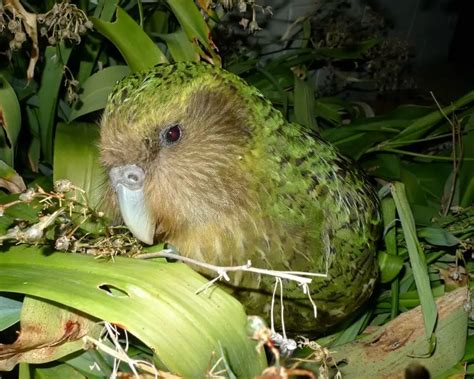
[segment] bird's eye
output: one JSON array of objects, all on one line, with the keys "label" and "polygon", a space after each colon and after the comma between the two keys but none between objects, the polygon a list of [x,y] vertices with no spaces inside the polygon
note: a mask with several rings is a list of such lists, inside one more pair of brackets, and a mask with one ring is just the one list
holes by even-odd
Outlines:
[{"label": "bird's eye", "polygon": [[164,129],[160,134],[160,139],[162,144],[166,146],[169,146],[179,141],[182,135],[182,131],[180,125],[178,124],[174,124]]}]

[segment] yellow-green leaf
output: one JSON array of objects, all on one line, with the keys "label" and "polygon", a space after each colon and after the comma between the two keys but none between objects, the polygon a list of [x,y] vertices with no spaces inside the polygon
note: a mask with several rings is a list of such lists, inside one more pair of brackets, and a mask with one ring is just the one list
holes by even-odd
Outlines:
[{"label": "yellow-green leaf", "polygon": [[0,74],[0,127],[1,131],[0,138],[0,159],[6,162],[8,165],[13,166],[14,160],[14,151],[21,126],[21,112],[18,99],[13,89],[5,78]]},{"label": "yellow-green leaf", "polygon": [[106,22],[100,19],[92,17],[91,19],[94,24],[95,29],[111,41],[121,53],[131,70],[135,72],[145,69],[150,68],[159,63],[166,63],[167,59],[159,48],[133,19],[122,8],[117,7],[115,22]]},{"label": "yellow-green leaf", "polygon": [[[238,301],[217,286],[207,291],[196,295],[196,290],[202,287],[207,280],[182,263],[169,263],[162,261],[147,261],[118,257],[111,260],[98,260],[91,256],[75,254],[58,253],[35,247],[28,247],[20,245],[0,253],[0,291],[22,293],[46,299],[79,310],[96,318],[119,325],[148,345],[170,372],[187,377],[204,377],[208,369],[219,359],[221,348],[225,354],[225,359],[236,376],[248,378],[257,376],[265,368],[265,358],[263,352],[257,353],[255,342],[250,340],[245,331],[247,320],[243,307]],[[117,296],[111,289],[121,291]]]},{"label": "yellow-green leaf", "polygon": [[112,90],[113,86],[131,71],[127,66],[121,65],[114,66],[108,67],[90,76],[84,83],[82,87],[82,91],[79,96],[78,105],[73,109],[69,118],[69,122],[81,116],[104,108],[106,104],[108,96]]}]

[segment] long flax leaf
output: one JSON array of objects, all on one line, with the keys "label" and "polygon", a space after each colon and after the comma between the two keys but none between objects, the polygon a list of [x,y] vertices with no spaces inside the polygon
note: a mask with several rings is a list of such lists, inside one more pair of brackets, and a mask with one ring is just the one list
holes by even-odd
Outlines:
[{"label": "long flax leaf", "polygon": [[404,236],[406,242],[415,281],[421,303],[425,329],[425,335],[427,339],[431,339],[437,320],[437,310],[430,284],[427,265],[425,256],[416,234],[415,222],[406,196],[404,183],[396,182],[391,185],[391,191],[401,223]]}]

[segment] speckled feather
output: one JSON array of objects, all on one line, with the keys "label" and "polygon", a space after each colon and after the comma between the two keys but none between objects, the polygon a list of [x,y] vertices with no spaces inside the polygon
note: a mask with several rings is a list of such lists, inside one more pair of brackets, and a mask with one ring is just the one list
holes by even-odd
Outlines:
[{"label": "speckled feather", "polygon": [[[233,74],[203,63],[177,63],[172,65],[160,65],[150,70],[127,77],[117,85],[111,96],[102,121],[101,146],[102,162],[107,169],[123,164],[137,164],[145,170],[148,205],[158,223],[156,237],[171,243],[184,255],[222,265],[244,264],[249,258],[254,266],[274,269],[328,273],[328,278],[315,278],[309,289],[318,306],[318,319],[314,319],[309,301],[295,283],[285,283],[286,328],[300,333],[325,331],[356,313],[371,295],[378,274],[375,253],[380,221],[376,196],[362,173],[349,161],[337,153],[334,147],[318,138],[308,135],[301,126],[288,122],[258,91]],[[251,314],[268,314],[274,279],[245,274],[233,276],[232,289]],[[177,145],[162,147],[159,140],[160,130],[173,123],[180,123],[184,134]]]}]

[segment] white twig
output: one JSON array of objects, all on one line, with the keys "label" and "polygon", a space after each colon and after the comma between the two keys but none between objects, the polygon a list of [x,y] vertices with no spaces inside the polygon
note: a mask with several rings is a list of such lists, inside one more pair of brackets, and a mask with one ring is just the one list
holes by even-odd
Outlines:
[{"label": "white twig", "polygon": [[166,249],[155,253],[141,254],[135,257],[141,259],[158,258],[160,257],[173,259],[192,264],[219,273],[219,278],[223,278],[227,281],[231,281],[227,274],[228,272],[243,271],[272,276],[283,279],[287,279],[293,281],[295,281],[301,285],[311,283],[313,280],[304,276],[323,277],[327,277],[327,274],[304,272],[282,271],[257,268],[253,267],[250,260],[245,265],[235,266],[219,266],[200,261],[174,253],[171,249]]},{"label": "white twig", "polygon": [[276,292],[278,287],[278,283],[279,282],[275,281],[274,289],[272,295],[270,314],[271,330],[272,333],[275,333],[274,322],[274,314],[275,300]]},{"label": "white twig", "polygon": [[121,346],[118,338],[119,334],[118,330],[111,324],[105,321],[106,336],[112,341],[113,348],[102,342],[102,338],[98,340],[88,336],[84,336],[83,339],[86,343],[91,343],[100,350],[114,358],[113,372],[112,373],[111,378],[117,378],[118,374],[119,361],[127,363],[132,371],[135,378],[139,379],[140,377],[137,368],[150,374],[153,374],[155,378],[159,377],[160,373],[152,363],[142,360],[136,360],[131,358],[127,355],[128,343],[128,335],[126,338],[125,349]]},{"label": "white twig", "polygon": [[284,340],[287,340],[286,331],[284,320],[284,311],[283,292],[283,284],[281,278],[277,278],[276,280],[279,285],[280,289],[280,302],[281,320],[281,324],[283,336]]},{"label": "white twig", "polygon": [[317,306],[311,296],[310,289],[309,291],[309,287],[307,284],[303,284],[302,289],[304,294],[307,294],[309,300],[313,307],[313,312],[315,320],[317,317]]},{"label": "white twig", "polygon": [[199,294],[206,291],[211,287],[218,281],[222,279],[223,277],[224,276],[220,275],[215,278],[209,281],[195,291],[195,294]]}]

